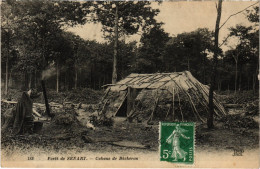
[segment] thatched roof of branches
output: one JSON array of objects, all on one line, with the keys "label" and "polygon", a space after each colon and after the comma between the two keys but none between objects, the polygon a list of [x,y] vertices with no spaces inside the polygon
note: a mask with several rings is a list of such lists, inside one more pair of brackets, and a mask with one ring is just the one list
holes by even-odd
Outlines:
[{"label": "thatched roof of branches", "polygon": [[[188,70],[183,72],[166,73],[144,74],[131,74],[124,79],[120,81],[113,85],[109,86],[103,100],[105,99],[109,99],[109,93],[120,93],[112,99],[110,99],[110,107],[117,107],[113,110],[107,110],[104,105],[102,112],[110,111],[109,116],[114,116],[123,104],[127,97],[127,89],[131,88],[139,90],[137,97],[135,99],[135,103],[139,98],[140,102],[145,99],[150,99],[147,97],[154,97],[154,103],[155,107],[153,109],[151,113],[154,113],[160,99],[162,100],[163,97],[171,99],[172,104],[171,106],[180,108],[168,108],[167,117],[170,109],[175,110],[181,113],[184,106],[180,106],[181,99],[179,98],[185,99],[189,103],[191,110],[189,108],[189,112],[193,112],[195,117],[202,122],[206,122],[206,115],[208,111],[208,107],[209,87],[206,85],[204,85],[194,78]],[[214,108],[216,116],[221,116],[226,114],[225,109],[215,96],[214,101]],[[135,105],[132,111],[127,113],[127,117],[131,117],[137,109],[138,105]],[[144,94],[145,91],[149,91],[155,93],[155,94],[149,96]],[[180,120],[184,121],[182,113]],[[111,101],[114,99],[119,101]],[[202,111],[204,115],[200,113]],[[151,116],[150,119],[154,119]],[[141,95],[143,97],[140,99]],[[165,94],[166,91],[167,97]],[[165,92],[158,92],[163,91]],[[200,111],[199,109],[200,104]]]}]

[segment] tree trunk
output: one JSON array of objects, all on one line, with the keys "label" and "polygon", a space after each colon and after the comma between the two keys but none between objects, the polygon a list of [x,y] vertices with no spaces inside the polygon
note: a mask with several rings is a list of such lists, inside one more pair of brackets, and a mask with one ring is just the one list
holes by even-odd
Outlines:
[{"label": "tree trunk", "polygon": [[11,70],[9,74],[9,78],[8,81],[9,79],[8,85],[11,86],[13,85],[12,72]]},{"label": "tree trunk", "polygon": [[115,3],[116,5],[115,17],[114,32],[114,48],[113,63],[113,67],[112,80],[112,84],[115,84],[117,80],[117,60],[118,50],[117,52],[118,44],[118,8],[117,3]]},{"label": "tree trunk", "polygon": [[75,84],[74,88],[77,89],[78,75],[78,73],[75,65]]},{"label": "tree trunk", "polygon": [[24,73],[24,90],[23,88],[24,91],[28,90],[28,76],[26,70]]},{"label": "tree trunk", "polygon": [[34,76],[34,87],[37,88],[37,71],[35,69]]},{"label": "tree trunk", "polygon": [[[90,86],[88,87],[91,88],[92,82],[92,68],[90,68],[90,75],[89,84],[86,86]],[[91,65],[91,67],[92,67],[92,66]]]},{"label": "tree trunk", "polygon": [[239,76],[239,89],[237,90],[241,91],[242,85],[242,64],[240,65]]},{"label": "tree trunk", "polygon": [[208,128],[213,128],[214,126],[213,120],[214,110],[213,100],[214,96],[215,78],[217,71],[217,67],[218,57],[217,59],[218,53],[218,46],[219,26],[220,21],[221,17],[222,0],[219,0],[218,6],[217,9],[217,16],[215,28],[214,38],[214,49],[213,62],[213,66],[211,80],[209,92],[209,112],[207,120],[207,124]]},{"label": "tree trunk", "polygon": [[100,91],[101,85],[101,77],[99,77],[99,84],[98,88]]},{"label": "tree trunk", "polygon": [[259,63],[257,63],[256,70],[255,74],[253,74],[253,90],[255,93],[255,88],[257,80],[258,79],[259,81],[258,77],[259,71]]},{"label": "tree trunk", "polygon": [[6,62],[6,69],[5,84],[5,95],[9,94],[8,93],[8,82],[9,68],[9,47],[10,43],[9,42],[9,31],[8,29],[7,42],[7,47]]},{"label": "tree trunk", "polygon": [[90,82],[89,87],[92,88],[93,88],[93,81],[92,83],[93,79],[93,76],[92,78],[93,74],[93,69],[94,63],[93,66],[91,64],[90,73]]},{"label": "tree trunk", "polygon": [[250,84],[249,86],[250,80],[250,76],[248,76],[247,81],[247,89],[249,92],[249,88]]},{"label": "tree trunk", "polygon": [[256,76],[257,75],[253,74],[253,82],[252,80],[253,86],[252,86],[254,93],[255,91],[255,86],[256,80]]},{"label": "tree trunk", "polygon": [[104,74],[102,85],[102,86],[105,85],[105,79],[106,75]]},{"label": "tree trunk", "polygon": [[218,80],[218,91],[222,90],[221,89],[221,80]]},{"label": "tree trunk", "polygon": [[30,70],[29,77],[29,83],[28,88],[31,89],[32,83],[32,74]]},{"label": "tree trunk", "polygon": [[67,91],[67,85],[68,87],[67,83],[67,79],[65,74],[64,76],[64,90]]},{"label": "tree trunk", "polygon": [[[82,77],[81,74],[82,74],[82,70],[83,69],[79,68],[78,76],[81,77]],[[78,81],[78,86],[81,88],[82,87],[81,82],[81,78],[79,78]]]},{"label": "tree trunk", "polygon": [[74,84],[75,82],[74,87],[76,89],[77,89],[78,79],[78,72],[77,67],[78,63],[77,65],[78,61],[77,62],[78,58],[78,50],[77,48],[76,54],[76,58],[74,64],[75,75],[75,79]]},{"label": "tree trunk", "polygon": [[236,94],[237,86],[237,79],[238,75],[237,77],[238,72],[237,69],[238,65],[237,67],[238,63],[237,58],[235,60],[236,65],[235,63],[235,92]]},{"label": "tree trunk", "polygon": [[56,72],[57,70],[56,79],[56,91],[58,94],[59,90],[59,86],[60,80],[59,82],[60,76],[60,66],[58,61],[57,63],[57,68]]},{"label": "tree trunk", "polygon": [[188,71],[190,71],[190,60],[188,55]]}]

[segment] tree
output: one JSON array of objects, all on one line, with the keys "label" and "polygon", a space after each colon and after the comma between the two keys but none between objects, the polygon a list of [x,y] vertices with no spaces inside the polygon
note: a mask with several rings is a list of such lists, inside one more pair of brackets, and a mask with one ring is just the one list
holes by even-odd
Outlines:
[{"label": "tree", "polygon": [[29,1],[17,2],[17,6],[16,9],[18,10],[19,16],[22,16],[21,20],[23,21],[23,25],[28,27],[28,31],[26,35],[27,37],[29,33],[34,34],[34,37],[37,38],[37,42],[40,43],[38,48],[42,54],[43,58],[44,66],[48,65],[48,63],[52,61],[51,55],[51,50],[53,45],[52,41],[58,36],[67,25],[72,26],[76,24],[82,24],[86,22],[85,15],[90,11],[85,10],[85,6],[78,2],[66,2],[68,1],[54,2],[45,0],[43,1]]},{"label": "tree", "polygon": [[[55,52],[53,56],[54,57],[53,60],[55,61],[56,67],[56,92],[59,92],[60,90],[60,77],[61,73],[62,65],[66,65],[66,63],[68,60],[72,60],[72,63],[75,59],[74,58],[75,56],[73,55],[77,52],[74,51],[74,44],[73,44],[75,36],[74,34],[67,32],[62,32],[62,33],[57,35],[55,41],[53,39],[53,46],[52,51],[54,51]],[[66,86],[66,84],[63,85]]]},{"label": "tree", "polygon": [[17,67],[21,68],[26,75],[28,71],[31,77],[31,71],[43,70],[51,63],[56,61],[58,56],[61,52],[59,48],[57,48],[57,40],[61,35],[66,26],[72,26],[76,24],[82,24],[86,22],[86,15],[91,11],[88,9],[90,2],[83,3],[62,1],[60,2],[44,0],[30,1],[29,0],[23,1],[13,1],[9,0],[9,1],[2,3],[11,8],[12,12],[10,13],[14,16],[14,20],[17,24],[19,28],[17,32],[15,32],[16,36],[20,38],[16,39],[16,49],[18,50],[19,56]]},{"label": "tree", "polygon": [[210,86],[209,93],[209,112],[207,120],[207,124],[208,128],[213,128],[214,126],[213,122],[214,108],[213,100],[214,94],[215,82],[216,84],[215,80],[217,69],[218,58],[219,52],[219,44],[218,40],[219,32],[219,27],[221,16],[222,4],[222,0],[219,0],[217,7],[217,16],[215,28],[214,37],[214,47],[213,64],[212,73]]},{"label": "tree", "polygon": [[5,61],[5,95],[7,95],[8,91],[8,84],[9,80],[8,75],[9,77],[10,61],[11,57],[12,59],[12,53],[16,53],[15,50],[15,48],[13,46],[15,37],[15,32],[17,29],[17,24],[15,21],[15,17],[12,12],[13,12],[11,6],[7,5],[6,3],[2,3],[1,6],[1,44],[2,62]]},{"label": "tree", "polygon": [[197,78],[205,83],[207,78],[206,70],[210,67],[210,62],[209,58],[213,51],[213,33],[206,28],[200,28],[194,31],[182,33],[176,36],[171,38],[167,43],[165,49],[163,53],[163,58],[165,66],[165,71],[169,72],[176,71],[180,71],[189,70]]},{"label": "tree", "polygon": [[[239,68],[239,91],[241,90],[242,74],[243,64],[244,66],[246,62],[247,63],[251,56],[252,47],[250,46],[250,42],[249,38],[251,35],[250,31],[252,31],[252,27],[247,27],[240,25],[236,25],[235,29],[234,27],[230,28],[230,36],[234,36],[238,38],[238,42],[239,42],[232,54],[233,59],[234,57],[235,65],[235,73],[236,71],[235,78],[235,93],[237,89],[238,71],[238,66]],[[229,55],[226,56],[229,57]],[[228,52],[227,54],[229,54]]]},{"label": "tree", "polygon": [[136,43],[138,42],[134,41],[129,43],[125,43],[124,41],[119,41],[118,46],[119,46],[118,55],[121,56],[118,61],[118,74],[120,78],[126,77],[127,76],[131,73],[136,71],[135,67],[136,61],[137,46]]},{"label": "tree", "polygon": [[[258,10],[259,12],[259,7],[257,6],[251,10],[247,10],[247,14],[246,16],[250,22],[254,23],[254,25],[248,26],[240,25],[240,24],[233,27],[229,28],[230,34],[229,32],[229,37],[233,37],[233,38],[237,39],[238,42],[235,47],[226,52],[225,57],[225,59],[231,63],[231,64],[235,63],[235,85],[234,83],[235,88],[234,88],[236,93],[237,90],[242,90],[243,86],[243,82],[247,81],[246,85],[247,85],[246,89],[249,89],[249,85],[250,77],[252,78],[253,90],[255,90],[255,86],[258,72],[258,65],[259,43],[259,15]],[[248,79],[241,80],[243,79],[243,77]],[[245,85],[244,83],[244,87],[245,89]]]},{"label": "tree", "polygon": [[168,33],[165,32],[161,26],[163,24],[156,24],[156,25],[147,32],[146,32],[142,34],[140,42],[141,42],[141,46],[139,49],[137,59],[137,66],[136,68],[138,72],[153,73],[159,71],[163,71],[165,70],[163,62],[163,57],[162,55],[167,42],[168,42],[170,38]]},{"label": "tree", "polygon": [[250,22],[254,23],[253,31],[249,37],[251,50],[253,57],[251,57],[249,62],[250,64],[250,66],[249,71],[250,69],[252,73],[253,71],[253,91],[255,91],[256,82],[257,84],[258,82],[257,77],[259,73],[259,6],[255,6],[252,10],[247,10],[247,17]]},{"label": "tree", "polygon": [[256,24],[256,26],[259,25],[259,6],[254,6],[253,10],[247,10],[247,17],[250,22],[252,22]]},{"label": "tree", "polygon": [[147,1],[137,1],[139,2],[133,1],[121,2],[117,1],[113,2],[114,1],[99,1],[94,3],[94,5],[97,16],[95,20],[100,22],[103,26],[103,30],[105,37],[113,41],[114,45],[113,59],[113,63],[112,84],[116,83],[118,74],[117,70],[118,64],[117,66],[118,58],[118,39],[121,35],[125,34],[127,35],[131,35],[136,33],[142,28],[143,31],[147,30],[148,28],[156,22],[154,18],[158,13],[160,11],[157,9],[153,9],[149,6],[151,3]]}]

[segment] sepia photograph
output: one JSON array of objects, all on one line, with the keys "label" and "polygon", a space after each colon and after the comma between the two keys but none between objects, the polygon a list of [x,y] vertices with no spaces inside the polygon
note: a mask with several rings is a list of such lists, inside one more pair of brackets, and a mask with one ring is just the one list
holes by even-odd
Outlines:
[{"label": "sepia photograph", "polygon": [[170,168],[178,167],[193,168],[259,168],[259,79],[259,1],[225,1],[221,0],[203,1],[178,0],[160,1],[104,1],[22,0],[1,0],[1,7],[1,167],[70,168]]}]

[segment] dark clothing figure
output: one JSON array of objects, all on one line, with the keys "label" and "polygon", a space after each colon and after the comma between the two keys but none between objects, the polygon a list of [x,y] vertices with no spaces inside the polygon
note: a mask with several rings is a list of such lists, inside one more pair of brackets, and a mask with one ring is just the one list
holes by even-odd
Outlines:
[{"label": "dark clothing figure", "polygon": [[32,110],[33,103],[28,93],[24,92],[23,92],[21,97],[18,101],[18,102],[14,108],[7,110],[4,116],[4,118],[2,130],[3,133],[7,131],[8,128],[12,126],[13,128],[12,134],[16,135],[18,134],[22,134],[26,132],[32,132],[33,125],[33,121]]}]

